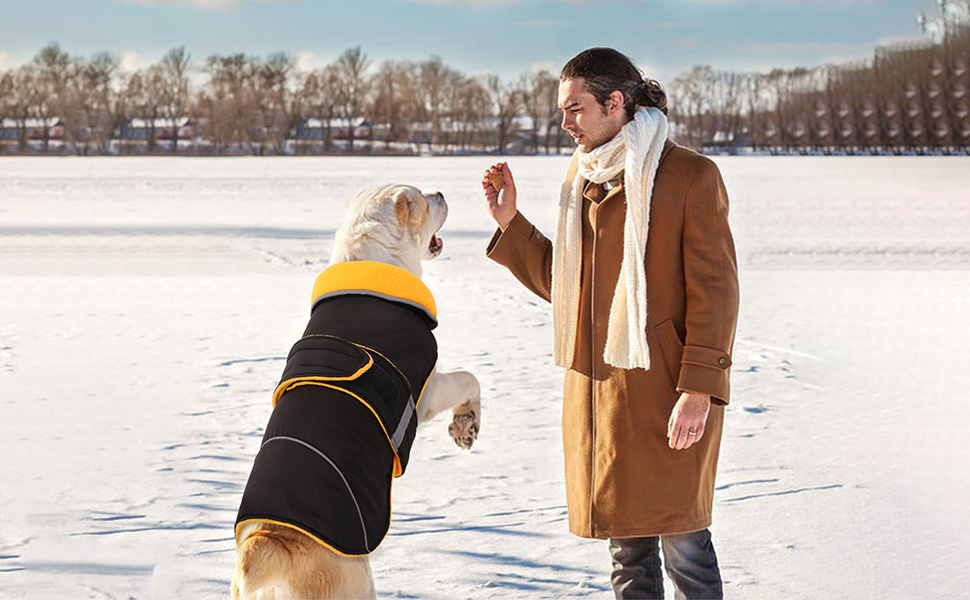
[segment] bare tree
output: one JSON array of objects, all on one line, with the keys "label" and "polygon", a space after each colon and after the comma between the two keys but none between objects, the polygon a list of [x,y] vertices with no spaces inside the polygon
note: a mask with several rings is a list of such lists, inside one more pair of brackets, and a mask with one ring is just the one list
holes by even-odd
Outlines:
[{"label": "bare tree", "polygon": [[263,144],[268,143],[276,154],[284,153],[285,142],[289,135],[292,123],[288,105],[289,99],[288,85],[293,73],[296,59],[285,53],[273,53],[264,61],[252,61],[251,66],[253,74],[248,91],[249,106],[253,113],[252,121],[259,127],[259,154],[264,152]]},{"label": "bare tree", "polygon": [[104,153],[108,151],[109,143],[115,132],[117,123],[113,114],[113,105],[115,94],[113,83],[119,70],[120,61],[118,56],[105,52],[94,55],[88,65],[87,78],[91,86],[96,92],[94,96],[94,109],[96,117],[93,121],[94,139],[100,152]]},{"label": "bare tree", "polygon": [[555,98],[558,93],[558,79],[547,71],[543,70],[527,75],[523,75],[519,82],[520,94],[519,104],[532,122],[531,139],[534,154],[538,154],[540,143],[540,132],[546,130],[546,151],[548,155],[548,131],[553,125],[553,119],[558,117],[555,100],[550,106],[549,97]]},{"label": "bare tree", "polygon": [[481,138],[489,132],[488,125],[486,118],[490,111],[490,97],[479,81],[473,78],[462,77],[449,88],[449,112],[452,118],[451,126],[456,136],[455,142],[460,150],[466,151],[474,147],[485,148]]},{"label": "bare tree", "polygon": [[491,106],[491,114],[494,124],[494,137],[499,154],[505,154],[511,136],[513,121],[518,109],[518,100],[520,96],[516,87],[504,84],[499,77],[493,74],[483,76],[482,83],[483,87],[489,95]]},{"label": "bare tree", "polygon": [[562,144],[564,140],[564,131],[561,127],[563,114],[558,107],[558,102],[559,80],[553,74],[553,80],[546,83],[545,94],[542,101],[544,106],[540,111],[540,115],[545,115],[546,123],[546,130],[544,142],[546,155],[550,153],[550,144],[553,136],[555,140],[556,154],[560,153]]},{"label": "bare tree", "polygon": [[929,36],[937,43],[941,42],[956,30],[958,30],[970,21],[970,0],[938,0],[938,6],[940,10],[940,16],[928,16],[922,11],[915,19],[922,34]]},{"label": "bare tree", "polygon": [[676,77],[668,89],[671,99],[669,112],[671,120],[676,124],[674,128],[680,140],[692,148],[700,148],[712,133],[707,122],[710,114],[710,101],[707,95],[713,86],[714,72],[710,66],[694,66],[689,72],[683,73]]},{"label": "bare tree", "polygon": [[401,106],[403,110],[401,133],[403,140],[416,147],[415,132],[419,126],[427,121],[427,111],[423,99],[421,79],[419,75],[420,71],[418,65],[410,62],[406,62],[401,65],[399,88],[401,100]]},{"label": "bare tree", "polygon": [[38,89],[37,101],[33,106],[33,116],[41,120],[43,124],[43,149],[46,153],[49,147],[50,129],[55,123],[56,117],[60,115],[64,108],[67,84],[70,73],[71,61],[67,53],[63,51],[57,43],[51,42],[36,54],[32,62],[36,68],[37,74],[36,78]]},{"label": "bare tree", "polygon": [[188,111],[190,101],[189,80],[188,75],[191,56],[185,49],[183,45],[169,51],[163,58],[161,62],[161,71],[165,86],[165,101],[163,107],[163,112],[171,121],[173,129],[172,144],[172,154],[178,153],[179,131],[179,120],[185,117]]},{"label": "bare tree", "polygon": [[210,76],[207,84],[198,97],[199,110],[204,120],[205,133],[211,139],[216,151],[223,151],[240,144],[249,137],[248,132],[244,130],[246,104],[245,89],[251,76],[249,62],[243,53],[225,56],[215,55],[207,57],[204,71]]},{"label": "bare tree", "polygon": [[433,55],[430,59],[419,64],[418,69],[420,85],[418,89],[423,107],[430,125],[429,151],[433,151],[433,145],[441,143],[442,126],[447,117],[446,113],[450,107],[445,105],[448,98],[446,91],[450,88],[454,88],[461,79],[461,74],[445,65],[440,57]]},{"label": "bare tree", "polygon": [[349,131],[349,152],[353,152],[354,146],[356,120],[362,115],[367,104],[369,87],[369,80],[366,73],[370,63],[366,54],[358,46],[347,50],[335,62],[338,89],[336,91],[338,113],[347,120]]},{"label": "bare tree", "polygon": [[126,99],[125,104],[129,109],[132,116],[144,122],[146,131],[147,150],[150,154],[156,150],[157,142],[157,126],[165,114],[166,92],[167,87],[164,74],[160,64],[156,64],[144,69],[140,70],[132,75],[124,92]]},{"label": "bare tree", "polygon": [[373,123],[385,129],[384,137],[385,149],[389,149],[392,142],[406,140],[410,125],[413,121],[415,110],[414,104],[416,100],[411,93],[409,82],[414,79],[416,69],[412,64],[405,62],[384,61],[371,79],[372,97],[369,112]]},{"label": "bare tree", "polygon": [[311,117],[311,112],[318,86],[315,72],[306,73],[297,73],[296,78],[296,85],[291,104],[291,116],[297,123],[296,131],[295,152],[299,154],[308,154],[313,139],[307,140],[305,125]]},{"label": "bare tree", "polygon": [[17,146],[18,152],[24,152],[27,146],[28,139],[28,132],[27,123],[34,113],[35,107],[42,101],[43,93],[38,78],[38,70],[35,64],[32,63],[20,66],[17,70],[5,73],[0,81],[0,102],[2,102],[2,115],[14,119],[17,124]]},{"label": "bare tree", "polygon": [[108,53],[100,53],[93,56],[90,61],[79,59],[72,59],[65,87],[63,105],[65,139],[78,154],[88,154],[93,148],[100,153],[106,153],[115,128],[115,123],[112,104],[113,98],[112,83],[119,64],[118,58]]},{"label": "bare tree", "polygon": [[[0,71],[0,124],[6,118],[13,118],[18,124],[19,137],[22,139],[25,128],[25,124],[23,120],[17,118],[19,111],[16,86],[13,71]],[[6,149],[6,142],[0,143],[0,154]]]},{"label": "bare tree", "polygon": [[339,86],[339,79],[336,66],[332,64],[308,74],[304,79],[298,93],[302,109],[302,114],[307,119],[318,119],[324,126],[322,145],[322,149],[326,152],[330,150],[332,137],[332,123],[337,114],[338,106],[337,90]]}]

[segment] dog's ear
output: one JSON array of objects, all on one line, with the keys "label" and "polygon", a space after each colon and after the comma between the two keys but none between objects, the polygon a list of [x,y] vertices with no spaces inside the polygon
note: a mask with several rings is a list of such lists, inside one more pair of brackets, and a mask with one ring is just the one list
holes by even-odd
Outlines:
[{"label": "dog's ear", "polygon": [[408,198],[408,194],[404,193],[400,193],[395,200],[395,211],[399,222],[403,225],[407,225],[411,220],[414,207],[414,203]]},{"label": "dog's ear", "polygon": [[423,225],[428,213],[428,207],[426,199],[418,190],[412,189],[403,189],[397,195],[395,199],[395,212],[400,223],[409,228],[415,230]]}]

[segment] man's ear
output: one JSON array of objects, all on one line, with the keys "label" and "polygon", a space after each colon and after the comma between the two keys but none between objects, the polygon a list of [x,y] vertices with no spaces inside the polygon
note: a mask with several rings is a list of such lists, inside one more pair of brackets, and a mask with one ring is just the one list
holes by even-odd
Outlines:
[{"label": "man's ear", "polygon": [[624,98],[622,93],[618,90],[614,90],[610,95],[608,103],[609,114],[611,115],[615,114],[617,110],[623,110],[624,104]]}]

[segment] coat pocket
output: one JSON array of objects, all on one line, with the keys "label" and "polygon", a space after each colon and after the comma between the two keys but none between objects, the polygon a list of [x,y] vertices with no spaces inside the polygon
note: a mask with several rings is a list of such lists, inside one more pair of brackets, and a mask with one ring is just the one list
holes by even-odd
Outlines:
[{"label": "coat pocket", "polygon": [[679,379],[682,356],[683,358],[684,345],[677,332],[672,320],[668,319],[653,327],[655,338],[659,340],[662,354],[669,374],[675,388]]}]

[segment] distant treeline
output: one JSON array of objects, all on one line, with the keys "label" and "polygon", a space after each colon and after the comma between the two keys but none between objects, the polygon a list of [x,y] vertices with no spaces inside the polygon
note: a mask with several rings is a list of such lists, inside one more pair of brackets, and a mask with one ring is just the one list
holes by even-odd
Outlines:
[{"label": "distant treeline", "polygon": [[[87,59],[72,56],[51,42],[28,63],[0,73],[0,153],[63,153],[78,154],[173,153],[194,154],[441,153],[551,154],[572,151],[573,141],[558,127],[561,115],[557,108],[558,76],[546,71],[525,74],[510,82],[493,75],[467,76],[434,57],[422,62],[387,61],[375,66],[359,46],[347,50],[334,62],[314,71],[297,71],[295,58],[282,52],[259,58],[242,54],[209,56],[197,69],[204,80],[192,77],[192,58],[183,46],[170,51],[156,64],[131,72],[121,72],[119,57],[104,52]],[[724,72],[700,65],[663,84],[668,92],[672,137],[689,146],[708,151],[834,152],[839,153],[967,151],[970,139],[970,0],[943,0],[940,18],[920,19],[926,42],[877,48],[872,59],[847,65],[747,73]]]},{"label": "distant treeline", "polygon": [[743,74],[715,71],[708,67],[697,67],[671,82],[672,116],[682,141],[696,147],[722,147],[729,145],[803,151],[925,150],[964,149],[970,148],[970,24],[967,19],[969,2],[963,0],[961,11],[945,11],[949,18],[930,23],[921,19],[925,29],[932,23],[935,40],[877,48],[872,59],[841,65]]}]

